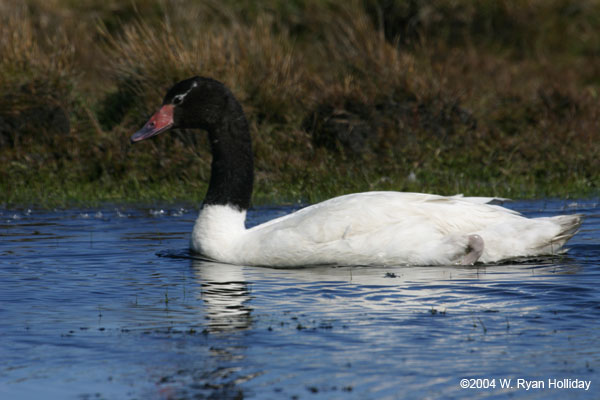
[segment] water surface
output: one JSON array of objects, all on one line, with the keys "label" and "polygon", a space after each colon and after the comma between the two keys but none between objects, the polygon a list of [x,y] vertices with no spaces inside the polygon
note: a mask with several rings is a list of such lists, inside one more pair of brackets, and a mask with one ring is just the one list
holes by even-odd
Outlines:
[{"label": "water surface", "polygon": [[[97,209],[38,210],[0,209],[0,399],[180,399],[225,398],[286,399],[520,398],[599,398],[600,386],[600,206],[597,200],[512,202],[506,205],[533,217],[577,212],[586,215],[583,227],[571,242],[569,255],[517,264],[461,267],[321,267],[290,270],[226,265],[190,259],[186,247],[197,210],[174,207],[143,209],[109,206]],[[249,226],[268,220],[298,207],[260,207],[249,212]],[[548,379],[592,381],[589,390],[548,388]],[[496,388],[462,389],[459,382],[465,378],[495,380]],[[540,389],[518,387],[517,379],[546,383]],[[511,379],[511,388],[500,388],[500,379]]]}]

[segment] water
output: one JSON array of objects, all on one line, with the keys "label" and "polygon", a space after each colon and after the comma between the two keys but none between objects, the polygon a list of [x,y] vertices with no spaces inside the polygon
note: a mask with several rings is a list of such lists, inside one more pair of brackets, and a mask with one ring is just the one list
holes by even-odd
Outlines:
[{"label": "water", "polygon": [[[279,399],[526,398],[600,398],[600,204],[596,201],[560,201],[514,202],[506,205],[530,216],[581,213],[587,217],[581,230],[571,242],[571,251],[566,257],[483,267],[325,267],[288,270],[224,265],[189,259],[187,245],[196,210],[176,208],[154,209],[105,208],[90,210],[0,210],[0,399],[179,399],[228,398]],[[292,211],[291,207],[264,207],[249,211],[250,226]],[[549,379],[592,381],[589,390],[549,388]],[[473,379],[473,385],[488,387],[461,389],[460,379]],[[511,379],[511,389],[501,387],[502,379]],[[534,389],[539,379],[546,387]]]}]

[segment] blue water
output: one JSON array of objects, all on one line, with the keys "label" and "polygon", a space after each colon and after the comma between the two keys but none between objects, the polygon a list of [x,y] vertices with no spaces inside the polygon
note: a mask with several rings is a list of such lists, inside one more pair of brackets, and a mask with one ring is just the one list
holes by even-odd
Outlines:
[{"label": "blue water", "polygon": [[[143,209],[109,206],[96,209],[37,210],[0,209],[0,399],[319,399],[526,398],[530,399],[600,398],[600,203],[596,201],[556,201],[509,202],[507,206],[532,216],[580,213],[586,216],[581,230],[570,242],[571,251],[564,257],[535,260],[522,264],[464,267],[325,267],[288,270],[216,264],[191,259],[186,249],[197,210],[174,207]],[[249,212],[250,226],[290,212],[294,207],[259,207]],[[589,389],[549,387],[549,380],[591,381]],[[459,381],[466,378],[479,387],[462,389]],[[540,380],[546,387],[525,389],[525,381],[534,386]],[[511,379],[510,388],[501,388],[501,379]]]}]

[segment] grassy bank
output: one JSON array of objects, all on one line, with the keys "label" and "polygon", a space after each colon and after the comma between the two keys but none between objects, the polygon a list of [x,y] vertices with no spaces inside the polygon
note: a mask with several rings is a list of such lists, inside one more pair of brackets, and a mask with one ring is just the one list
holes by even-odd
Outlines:
[{"label": "grassy bank", "polygon": [[137,0],[133,2],[49,0],[10,1],[0,4],[0,203],[48,206],[109,201],[194,201],[202,199],[209,175],[210,157],[204,133],[178,131],[132,147],[127,139],[160,104],[166,89],[178,80],[194,75],[210,76],[225,82],[242,102],[252,129],[257,172],[254,202],[313,201],[352,191],[394,190],[505,196],[514,198],[552,196],[565,197],[598,196],[600,185],[599,106],[600,72],[600,1],[514,0],[483,2],[436,0],[431,2],[370,0],[341,2],[327,0],[269,1],[258,4],[248,1]]}]

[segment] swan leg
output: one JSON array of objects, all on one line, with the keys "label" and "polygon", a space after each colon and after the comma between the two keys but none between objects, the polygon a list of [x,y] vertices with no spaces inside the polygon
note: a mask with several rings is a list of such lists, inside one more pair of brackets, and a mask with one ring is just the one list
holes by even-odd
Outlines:
[{"label": "swan leg", "polygon": [[484,242],[481,236],[475,234],[468,236],[468,245],[466,250],[466,254],[464,256],[461,261],[461,265],[471,265],[475,263],[481,256],[483,252],[484,246]]}]

